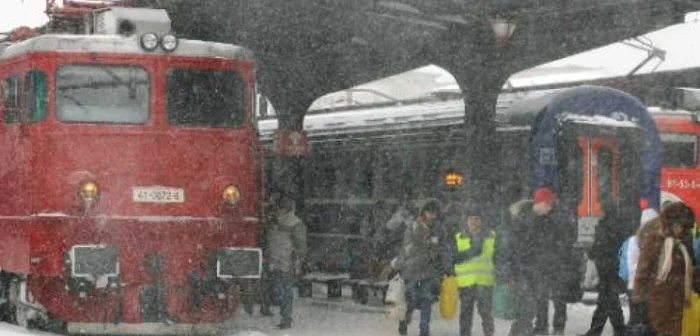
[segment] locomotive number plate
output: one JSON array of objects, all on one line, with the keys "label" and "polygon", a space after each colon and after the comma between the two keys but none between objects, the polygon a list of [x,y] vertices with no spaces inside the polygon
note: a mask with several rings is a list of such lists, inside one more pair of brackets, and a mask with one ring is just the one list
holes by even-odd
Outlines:
[{"label": "locomotive number plate", "polygon": [[133,187],[133,201],[141,203],[184,203],[185,199],[184,189],[180,188],[156,187]]}]

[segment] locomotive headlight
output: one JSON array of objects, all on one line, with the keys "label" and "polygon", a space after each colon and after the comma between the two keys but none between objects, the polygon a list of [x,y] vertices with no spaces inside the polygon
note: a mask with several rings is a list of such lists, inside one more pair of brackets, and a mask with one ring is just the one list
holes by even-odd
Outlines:
[{"label": "locomotive headlight", "polygon": [[161,47],[166,51],[171,52],[175,50],[178,46],[179,42],[178,38],[175,35],[169,34],[162,37],[160,44],[161,42]]},{"label": "locomotive headlight", "polygon": [[81,198],[85,201],[91,201],[96,199],[99,195],[99,188],[97,184],[93,181],[85,181],[80,184],[79,189],[79,194]]},{"label": "locomotive headlight", "polygon": [[140,41],[142,48],[148,51],[152,51],[156,49],[158,45],[159,41],[158,36],[154,33],[145,33],[140,37]]},{"label": "locomotive headlight", "polygon": [[222,197],[223,201],[229,204],[236,204],[240,199],[241,195],[239,189],[232,185],[227,185],[222,191]]}]

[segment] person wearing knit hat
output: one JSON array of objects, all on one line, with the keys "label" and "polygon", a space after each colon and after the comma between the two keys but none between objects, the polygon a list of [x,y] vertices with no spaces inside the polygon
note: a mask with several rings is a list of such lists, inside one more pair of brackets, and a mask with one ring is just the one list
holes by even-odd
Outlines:
[{"label": "person wearing knit hat", "polygon": [[[566,320],[566,303],[560,297],[562,289],[560,285],[558,269],[560,258],[551,258],[557,254],[556,249],[552,249],[549,251],[544,251],[540,257],[549,260],[547,268],[551,271],[543,271],[544,275],[538,292],[537,309],[534,334],[549,334],[548,315],[549,317],[549,306],[550,298],[553,302],[554,306],[553,334],[559,335],[564,333],[564,329]],[[532,209],[535,215],[544,218],[549,218],[557,199],[555,193],[549,187],[540,187],[533,192]],[[558,245],[557,242],[558,238],[551,237],[554,233],[554,227],[547,232],[551,238],[547,240],[547,245],[553,248]]]},{"label": "person wearing knit hat", "polygon": [[533,194],[532,204],[533,202],[533,211],[540,216],[548,214],[552,209],[556,200],[556,196],[551,189],[545,187],[537,188]]},{"label": "person wearing knit hat", "polygon": [[[499,281],[509,283],[516,295],[515,320],[511,325],[510,336],[531,336],[535,334],[549,334],[548,308],[551,293],[554,300],[555,312],[552,325],[555,334],[563,334],[566,322],[566,303],[563,299],[563,295],[558,295],[563,291],[561,278],[562,248],[560,241],[562,227],[555,222],[552,212],[557,200],[553,190],[544,186],[534,191],[531,199],[519,201],[509,207],[511,220],[504,234],[511,238],[497,250],[496,264]],[[532,324],[537,315],[536,324]]]}]

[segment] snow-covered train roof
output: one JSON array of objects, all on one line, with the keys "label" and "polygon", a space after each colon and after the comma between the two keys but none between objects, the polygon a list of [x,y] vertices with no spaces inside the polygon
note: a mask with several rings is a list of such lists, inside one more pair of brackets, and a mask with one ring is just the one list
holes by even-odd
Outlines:
[{"label": "snow-covered train roof", "polygon": [[114,35],[42,35],[0,49],[0,61],[33,52],[73,52],[96,53],[139,54],[141,55],[160,54],[194,57],[206,57],[239,60],[253,60],[253,52],[241,46],[236,45],[194,40],[180,39],[177,49],[171,53],[158,49],[151,51],[147,51],[142,48],[137,35],[128,36]]},{"label": "snow-covered train roof", "polygon": [[[387,131],[426,129],[438,127],[459,125],[464,123],[464,106],[462,100],[450,100],[446,101],[377,107],[370,107],[362,109],[338,112],[331,112],[306,115],[304,119],[304,129],[312,140],[319,137],[342,134],[346,135]],[[538,94],[526,99],[503,98],[495,116],[500,131],[518,131],[529,130],[529,125],[538,111],[551,99],[551,94],[556,90],[549,90],[544,94]],[[271,141],[278,126],[277,119],[265,119],[258,122],[261,138],[265,141]],[[649,113],[655,116],[661,115],[687,118],[692,119],[694,112],[682,110],[672,110],[659,107],[648,107]],[[590,123],[596,122],[594,118],[586,121]],[[614,122],[606,118],[605,122]],[[513,111],[520,110],[520,114]]]},{"label": "snow-covered train roof", "polygon": [[[462,100],[450,100],[446,101],[421,103],[407,105],[393,105],[338,112],[331,112],[315,114],[307,114],[304,119],[304,129],[310,138],[339,134],[352,134],[432,128],[459,125],[464,124],[464,105]],[[257,122],[262,140],[271,140],[278,124],[276,119],[268,119]]]}]

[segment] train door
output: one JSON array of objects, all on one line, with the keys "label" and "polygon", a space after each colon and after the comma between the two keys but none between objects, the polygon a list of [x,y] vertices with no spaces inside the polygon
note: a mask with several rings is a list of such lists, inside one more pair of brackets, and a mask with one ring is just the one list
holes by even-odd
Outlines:
[{"label": "train door", "polygon": [[581,122],[566,122],[562,128],[562,136],[557,149],[560,162],[559,181],[559,190],[563,191],[562,201],[573,226],[569,232],[575,232],[577,236],[570,236],[578,246],[589,246],[593,241],[596,226],[603,214],[603,204],[610,204],[616,207],[623,223],[637,223],[633,218],[638,218],[638,201],[641,196],[641,169],[639,160],[642,143],[643,132],[641,128],[625,123],[596,124]]}]

